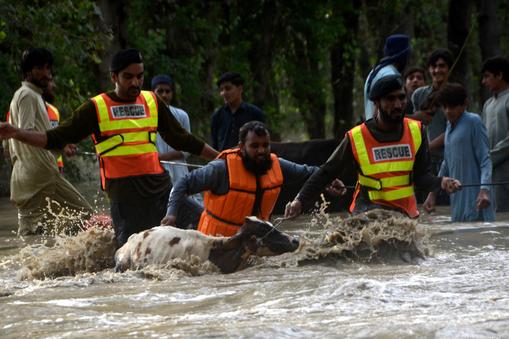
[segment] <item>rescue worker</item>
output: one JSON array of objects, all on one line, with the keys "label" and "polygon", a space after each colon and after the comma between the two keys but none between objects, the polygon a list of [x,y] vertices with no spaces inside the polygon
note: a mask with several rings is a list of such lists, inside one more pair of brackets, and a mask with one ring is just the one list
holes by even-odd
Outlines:
[{"label": "rescue worker", "polygon": [[348,132],[330,158],[304,185],[294,200],[288,204],[285,213],[285,217],[294,217],[301,213],[301,210],[314,201],[323,187],[334,178],[343,177],[352,171],[359,174],[350,211],[355,214],[376,208],[384,208],[398,211],[412,218],[416,218],[419,214],[414,193],[414,186],[430,191],[440,187],[450,193],[459,189],[461,184],[458,180],[433,175],[430,163],[428,141],[419,121],[405,118],[404,111],[407,99],[403,87],[403,81],[399,75],[388,75],[376,82],[371,89],[370,98],[375,104],[377,114],[373,118],[353,128]]},{"label": "rescue worker", "polygon": [[[191,172],[176,183],[171,193],[167,216],[162,220],[162,224],[175,225],[177,212],[186,196],[200,192],[204,192],[204,210],[199,221],[198,230],[205,234],[217,236],[232,236],[240,229],[246,216],[254,215],[263,220],[268,220],[271,214],[279,194],[284,185],[301,184],[317,171],[318,167],[296,164],[278,157],[270,152],[270,134],[264,124],[258,121],[252,121],[245,124],[240,128],[238,148],[229,149],[221,152],[217,159],[202,167]],[[337,179],[331,185],[328,191],[336,195],[344,193],[344,184]]]},{"label": "rescue worker", "polygon": [[160,165],[155,144],[157,131],[167,143],[176,149],[185,151],[211,159],[218,155],[216,151],[202,141],[186,131],[170,113],[165,103],[152,92],[141,90],[144,76],[144,67],[141,53],[134,49],[124,49],[114,55],[110,64],[111,80],[115,86],[115,90],[97,95],[86,102],[75,111],[71,119],[66,121],[56,128],[45,132],[28,131],[5,123],[0,124],[0,139],[12,138],[31,145],[48,149],[62,149],[66,144],[78,142],[91,134],[100,165],[101,185],[110,198],[110,208],[118,246],[124,245],[130,235],[157,225],[165,214],[169,194],[170,180],[169,175]]}]

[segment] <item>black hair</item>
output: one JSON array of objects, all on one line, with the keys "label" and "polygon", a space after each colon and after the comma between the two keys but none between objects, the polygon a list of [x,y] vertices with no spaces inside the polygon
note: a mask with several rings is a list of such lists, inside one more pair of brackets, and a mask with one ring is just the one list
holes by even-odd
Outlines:
[{"label": "black hair", "polygon": [[242,76],[238,73],[234,72],[227,72],[223,74],[222,74],[216,83],[217,87],[220,87],[222,83],[227,82],[231,82],[234,86],[239,86],[244,84],[244,80]]},{"label": "black hair", "polygon": [[22,53],[21,60],[21,67],[23,79],[25,79],[29,72],[35,67],[40,67],[48,64],[51,69],[53,62],[53,58],[52,54],[48,49],[42,48],[29,48]]},{"label": "black hair", "polygon": [[437,61],[441,58],[446,62],[450,70],[454,62],[454,58],[453,55],[451,51],[445,48],[438,48],[431,53],[428,58],[428,62],[427,63],[428,67],[431,66],[435,65]]},{"label": "black hair", "polygon": [[464,86],[458,83],[446,83],[440,90],[437,94],[437,103],[443,106],[452,107],[463,105],[465,104],[467,97],[467,92]]},{"label": "black hair", "polygon": [[269,132],[265,124],[259,121],[252,121],[245,123],[240,129],[239,134],[239,138],[240,142],[245,143],[248,132],[253,132],[257,135],[260,136],[264,136],[269,134]]},{"label": "black hair", "polygon": [[403,79],[405,80],[412,74],[416,72],[420,72],[423,76],[425,76],[425,72],[424,68],[423,68],[419,66],[413,66],[411,67],[410,67],[405,71],[403,75]]},{"label": "black hair", "polygon": [[484,62],[482,68],[481,72],[483,73],[487,71],[495,75],[502,74],[502,78],[504,81],[509,83],[509,60],[501,56],[497,56],[488,59]]}]

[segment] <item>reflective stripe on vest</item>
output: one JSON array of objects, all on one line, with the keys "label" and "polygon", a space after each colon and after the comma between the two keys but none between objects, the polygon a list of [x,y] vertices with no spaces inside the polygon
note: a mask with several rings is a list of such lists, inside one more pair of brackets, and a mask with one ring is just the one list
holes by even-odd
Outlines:
[{"label": "reflective stripe on vest", "polygon": [[148,174],[160,174],[164,171],[159,162],[157,149],[155,144],[158,120],[158,113],[157,100],[154,93],[147,91],[142,91],[135,102],[127,103],[114,101],[104,93],[92,98],[96,110],[101,138],[107,138],[99,142],[94,138],[96,153],[100,156],[101,176],[103,187],[105,187],[105,179],[127,177]]},{"label": "reflective stripe on vest", "polygon": [[[371,134],[364,124],[355,127],[348,132],[354,156],[359,165],[358,184],[369,188],[368,193],[369,198],[372,202],[384,204],[402,209],[411,216],[418,216],[414,194],[414,189],[410,174],[413,170],[416,154],[422,143],[421,127],[420,122],[405,118],[403,125],[403,135],[400,141],[379,143]],[[355,199],[351,207],[351,212],[355,207]],[[360,187],[358,185],[355,196],[359,193]]]},{"label": "reflective stripe on vest", "polygon": [[[374,162],[376,154],[368,154],[368,150],[365,144],[361,128],[367,129],[367,127],[360,125],[355,127],[350,131],[353,138],[354,146],[357,153],[359,164],[361,167],[364,175],[368,175],[385,172],[406,171],[412,171],[414,162],[412,158],[412,153],[408,153],[405,151],[415,151],[414,156],[417,150],[419,149],[422,142],[422,138],[420,130],[420,123],[414,120],[406,119],[411,121],[408,124],[413,142],[414,148],[406,148],[405,145],[395,145],[395,148],[394,152],[385,152],[386,154],[385,158],[391,157],[396,159],[399,158],[408,157],[411,159],[403,160],[390,161],[390,159],[383,159],[387,161]],[[380,158],[384,158],[383,154],[379,155]],[[385,150],[380,150],[381,153]]]},{"label": "reflective stripe on vest", "polygon": [[[233,236],[238,231],[240,226],[244,223],[245,217],[252,215],[254,205],[256,198],[256,192],[257,186],[256,177],[244,167],[240,154],[238,149],[229,150],[223,151],[218,157],[226,160],[229,179],[229,191],[223,195],[216,195],[209,191],[205,192],[204,197],[204,203],[205,211],[202,213],[199,225],[198,230],[209,235]],[[259,184],[262,191],[262,196],[258,215],[259,219],[268,220],[277,200],[283,182],[283,178],[278,157],[271,153],[272,163],[272,167],[268,172],[259,178]]]}]

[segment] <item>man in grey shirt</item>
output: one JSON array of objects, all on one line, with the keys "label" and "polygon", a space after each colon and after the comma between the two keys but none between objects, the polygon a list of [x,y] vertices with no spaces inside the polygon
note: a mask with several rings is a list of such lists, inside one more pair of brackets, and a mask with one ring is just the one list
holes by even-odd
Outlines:
[{"label": "man in grey shirt", "polygon": [[[483,121],[487,128],[490,147],[490,155],[493,167],[492,176],[493,182],[509,181],[509,60],[502,57],[495,57],[489,59],[484,62],[482,70],[482,82],[494,95],[484,103],[482,115]],[[509,185],[497,185],[495,188],[495,207],[497,212],[504,212],[509,211]]]}]

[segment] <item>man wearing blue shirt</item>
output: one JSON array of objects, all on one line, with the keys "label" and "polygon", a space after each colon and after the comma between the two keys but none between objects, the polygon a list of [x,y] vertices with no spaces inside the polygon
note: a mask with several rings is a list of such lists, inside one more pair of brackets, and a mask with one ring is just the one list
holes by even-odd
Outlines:
[{"label": "man wearing blue shirt", "polygon": [[[447,125],[445,133],[444,159],[439,172],[439,176],[451,176],[466,184],[475,184],[472,186],[464,187],[450,197],[451,203],[451,218],[453,222],[462,221],[493,221],[495,217],[490,190],[492,166],[489,154],[489,145],[487,131],[479,115],[465,111],[467,94],[465,89],[461,84],[453,83],[448,83],[438,92],[437,101],[442,107],[447,121]],[[428,211],[432,211],[435,205],[436,193],[431,191],[423,206]]]}]

